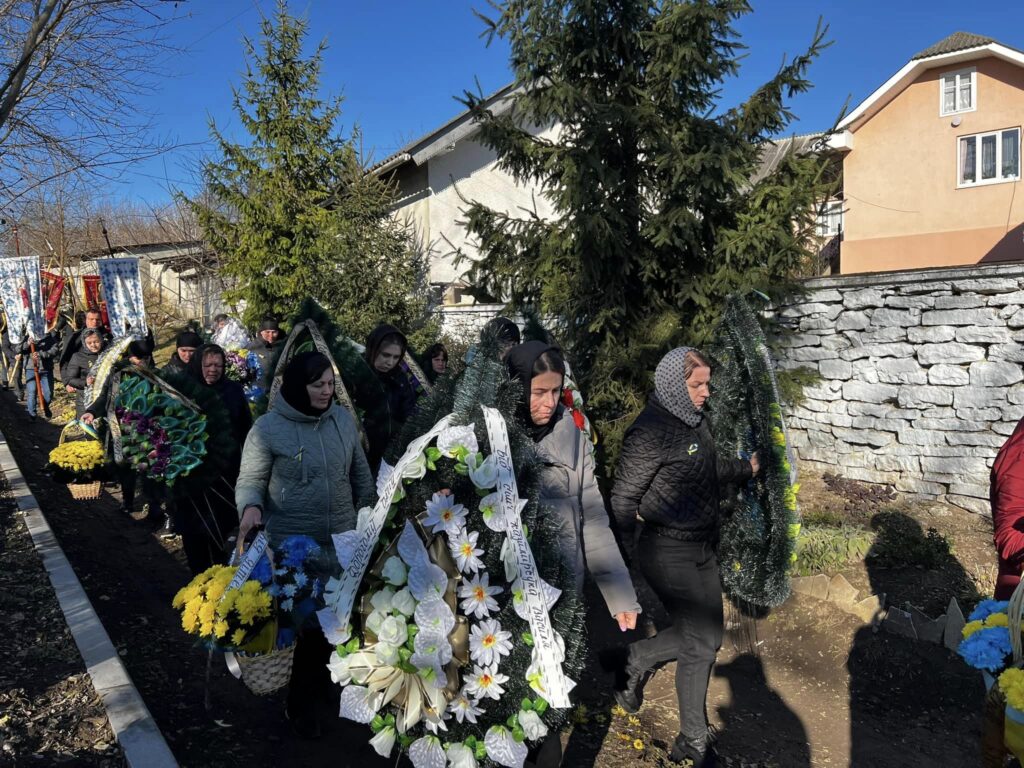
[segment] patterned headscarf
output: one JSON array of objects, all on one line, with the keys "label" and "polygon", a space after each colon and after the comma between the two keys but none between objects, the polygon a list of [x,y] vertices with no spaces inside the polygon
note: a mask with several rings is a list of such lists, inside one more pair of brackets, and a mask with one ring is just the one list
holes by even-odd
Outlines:
[{"label": "patterned headscarf", "polygon": [[702,419],[702,412],[694,406],[687,389],[684,371],[686,355],[696,349],[689,347],[679,347],[666,354],[659,363],[655,372],[655,391],[658,400],[664,407],[690,427],[697,427]]}]

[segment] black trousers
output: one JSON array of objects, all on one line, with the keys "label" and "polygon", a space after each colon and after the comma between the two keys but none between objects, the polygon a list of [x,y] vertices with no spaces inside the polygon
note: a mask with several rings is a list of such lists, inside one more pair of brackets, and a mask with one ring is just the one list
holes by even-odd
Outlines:
[{"label": "black trousers", "polygon": [[710,674],[723,638],[723,605],[718,563],[713,547],[707,544],[680,541],[656,534],[646,527],[638,542],[637,553],[643,574],[671,617],[674,624],[651,638],[637,641],[629,646],[629,664],[638,669],[649,669],[668,661],[677,661],[676,681],[681,733],[690,739],[703,738],[707,730],[706,699]]},{"label": "black trousers", "polygon": [[331,685],[330,672],[327,667],[333,649],[314,620],[312,627],[308,625],[298,633],[287,697],[287,707],[290,718],[312,718],[317,716],[318,711],[325,708]]},{"label": "black trousers", "polygon": [[215,564],[225,564],[231,554],[226,551],[227,540],[233,530],[238,527],[238,517],[234,504],[234,485],[223,478],[219,478],[207,488],[174,502],[172,516],[175,528],[181,537],[182,545],[190,571],[195,575],[202,572]]}]

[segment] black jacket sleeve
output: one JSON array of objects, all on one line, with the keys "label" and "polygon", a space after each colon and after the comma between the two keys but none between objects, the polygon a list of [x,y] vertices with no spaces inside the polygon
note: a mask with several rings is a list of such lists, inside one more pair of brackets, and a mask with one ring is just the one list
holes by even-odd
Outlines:
[{"label": "black jacket sleeve", "polygon": [[750,480],[753,474],[750,460],[718,456],[717,459],[717,472],[718,480],[720,485],[739,484],[743,484]]},{"label": "black jacket sleeve", "polygon": [[615,480],[611,496],[611,503],[615,525],[620,535],[620,543],[628,549],[631,545],[640,503],[662,465],[663,455],[663,431],[655,421],[642,414],[626,433],[615,473]]},{"label": "black jacket sleeve", "polygon": [[76,354],[71,360],[62,374],[62,379],[65,383],[79,390],[84,390],[87,385],[86,379],[88,375],[89,369],[82,366],[80,357]]}]

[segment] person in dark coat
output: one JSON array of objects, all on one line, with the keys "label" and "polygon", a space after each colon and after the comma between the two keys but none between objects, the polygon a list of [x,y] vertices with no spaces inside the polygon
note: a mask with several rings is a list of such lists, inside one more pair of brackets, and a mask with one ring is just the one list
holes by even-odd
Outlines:
[{"label": "person in dark coat", "polygon": [[190,329],[178,334],[176,338],[176,350],[167,363],[160,371],[161,376],[184,373],[197,348],[203,345],[203,339],[194,331]]},{"label": "person in dark coat", "polygon": [[102,322],[102,315],[98,309],[89,309],[84,316],[84,326],[73,332],[69,326],[65,326],[64,331],[58,369],[61,375],[61,380],[66,382],[65,370],[74,354],[82,349],[85,332],[90,330],[98,331],[105,345],[111,341],[111,334],[104,326]]},{"label": "person in dark coat", "polygon": [[228,413],[233,439],[233,449],[231,455],[227,457],[222,475],[210,487],[201,489],[174,504],[175,528],[182,539],[182,545],[189,567],[195,575],[226,559],[225,546],[229,535],[239,522],[235,508],[235,487],[240,468],[242,448],[252,424],[251,412],[242,386],[225,376],[226,356],[222,347],[213,344],[200,346],[191,357],[186,373],[202,386],[208,387],[217,394]]},{"label": "person in dark coat", "polygon": [[261,323],[258,337],[249,348],[258,358],[263,371],[263,380],[261,385],[273,378],[271,367],[285,343],[278,321],[273,318],[266,318]]},{"label": "person in dark coat", "polygon": [[52,330],[33,343],[27,337],[20,345],[18,349],[23,357],[26,383],[26,406],[31,420],[35,420],[39,402],[35,372],[38,367],[45,417],[51,418],[50,404],[52,399],[54,363],[60,350],[59,335]]},{"label": "person in dark coat", "polygon": [[81,348],[75,353],[62,371],[62,380],[67,391],[75,394],[76,418],[81,418],[85,409],[84,396],[86,387],[91,386],[93,382],[92,369],[105,345],[101,332],[93,327],[83,331],[81,339]]},{"label": "person in dark coat", "polygon": [[442,343],[436,343],[427,349],[422,358],[421,367],[429,382],[433,384],[443,375],[447,372],[449,357],[447,350]]},{"label": "person in dark coat", "polygon": [[357,403],[364,411],[363,424],[368,443],[367,457],[372,471],[376,473],[386,450],[392,438],[399,433],[403,425],[414,410],[417,396],[412,384],[401,363],[407,349],[407,339],[394,325],[380,324],[368,337],[364,357],[383,388],[383,399],[378,402],[361,402]]},{"label": "person in dark coat", "polygon": [[748,481],[760,468],[756,454],[750,461],[719,456],[716,451],[711,426],[702,409],[709,395],[711,369],[706,359],[696,349],[680,347],[665,355],[655,371],[655,393],[626,433],[615,476],[611,505],[624,547],[631,551],[637,519],[644,521],[635,555],[643,574],[674,621],[672,627],[628,646],[627,662],[614,694],[620,706],[633,713],[639,709],[644,676],[658,664],[672,660],[677,661],[676,684],[681,727],[670,754],[677,763],[689,759],[696,766],[713,766],[716,756],[708,737],[706,699],[709,676],[723,637],[723,606],[717,551],[721,521],[719,507],[720,486]]},{"label": "person in dark coat", "polygon": [[1022,419],[999,451],[990,474],[990,499],[994,532],[994,541],[998,558],[998,570],[995,589],[995,600],[1008,600],[1019,583],[1024,565],[1024,419]]}]

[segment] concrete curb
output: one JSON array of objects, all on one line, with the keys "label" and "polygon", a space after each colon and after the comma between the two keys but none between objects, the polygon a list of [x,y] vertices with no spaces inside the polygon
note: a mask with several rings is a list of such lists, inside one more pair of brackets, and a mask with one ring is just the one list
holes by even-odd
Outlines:
[{"label": "concrete curb", "polygon": [[4,434],[0,431],[0,467],[7,479],[19,509],[23,514],[36,550],[40,555],[72,635],[85,663],[94,687],[103,702],[110,725],[124,752],[127,764],[133,768],[177,768],[178,764],[126,669],[28,486],[10,450]]}]

